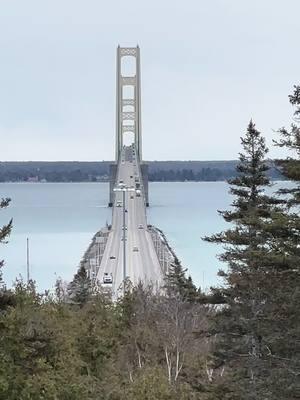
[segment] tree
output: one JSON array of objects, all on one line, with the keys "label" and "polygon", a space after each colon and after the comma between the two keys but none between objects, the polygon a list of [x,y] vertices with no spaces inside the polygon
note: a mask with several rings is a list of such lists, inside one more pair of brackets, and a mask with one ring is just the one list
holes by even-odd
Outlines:
[{"label": "tree", "polygon": [[272,284],[278,282],[274,265],[274,252],[272,246],[272,233],[270,229],[274,216],[280,213],[278,199],[265,195],[265,189],[271,184],[266,174],[268,170],[265,159],[268,150],[264,139],[256,128],[254,123],[250,121],[245,136],[241,138],[243,151],[239,156],[239,163],[237,167],[238,177],[229,180],[230,192],[234,197],[231,210],[220,212],[221,216],[232,225],[228,230],[204,239],[207,241],[224,245],[224,251],[218,258],[229,266],[227,271],[222,270],[218,273],[225,281],[225,286],[214,289],[214,297],[219,293],[218,298],[223,298],[223,305],[215,315],[212,321],[211,334],[217,334],[217,338],[214,351],[214,368],[225,369],[216,391],[222,387],[220,398],[231,399],[256,399],[261,398],[268,399],[272,390],[269,378],[272,373],[272,361],[269,356],[271,337],[270,313],[274,312],[273,306],[277,300],[272,289]]},{"label": "tree", "polygon": [[83,265],[79,267],[78,271],[74,276],[73,281],[69,283],[68,290],[69,298],[72,303],[81,305],[81,306],[87,302],[90,296],[91,292],[91,281],[87,274],[87,272],[84,266]]},{"label": "tree", "polygon": [[[13,297],[11,291],[7,290],[2,277],[2,269],[5,261],[0,259],[0,311],[5,308],[9,305],[13,304]],[[6,224],[1,227],[0,228],[0,244],[4,244],[7,243],[7,240],[11,232],[12,228],[12,219],[10,219],[10,221]],[[4,209],[8,206],[10,202],[10,198],[2,198],[0,201],[0,209]]]},{"label": "tree", "polygon": [[58,303],[63,303],[67,301],[68,297],[68,287],[67,283],[63,281],[61,277],[60,277],[56,280],[55,287],[55,291],[56,299]]},{"label": "tree", "polygon": [[21,281],[17,281],[14,289],[15,303],[14,307],[8,307],[6,311],[0,314],[0,398],[13,400],[26,399],[38,400],[43,399],[47,400],[56,399],[100,399],[101,381],[85,372],[89,368],[90,359],[86,360],[81,353],[80,342],[84,337],[84,331],[90,324],[94,316],[89,315],[83,323],[81,309],[65,304],[54,303],[51,297],[42,296],[37,293],[33,281],[26,285]]},{"label": "tree", "polygon": [[291,124],[290,131],[283,127],[278,131],[281,137],[279,141],[275,141],[275,145],[286,149],[292,156],[283,159],[277,160],[277,164],[280,166],[282,174],[289,179],[293,181],[294,184],[292,188],[285,188],[280,191],[283,194],[287,194],[290,196],[287,202],[288,207],[300,205],[300,200],[300,85],[298,86],[294,86],[294,90],[293,94],[289,96],[290,103],[297,108],[294,112],[294,122]]},{"label": "tree", "polygon": [[[115,364],[115,370],[119,371],[119,382],[123,382],[124,386],[128,388],[128,393],[139,393],[143,398],[142,393],[147,388],[144,384],[150,370],[152,378],[166,384],[170,393],[174,399],[204,398],[205,386],[208,381],[205,366],[208,350],[207,340],[198,333],[207,328],[207,319],[208,307],[182,298],[179,294],[174,293],[170,296],[157,292],[150,286],[144,287],[141,283],[136,287],[134,287],[129,297],[120,299],[119,304],[121,315],[118,319],[122,323],[121,337],[117,360]],[[153,398],[164,399],[162,388],[148,388]],[[122,320],[125,311],[125,326]],[[160,371],[158,377],[153,375]],[[123,309],[123,301],[125,301],[125,309]]]},{"label": "tree", "polygon": [[[2,244],[7,243],[7,239],[9,236],[11,232],[12,226],[12,218],[7,224],[0,227],[0,244]],[[5,209],[9,204],[11,200],[8,198],[2,198],[0,201],[0,209]],[[3,266],[4,265],[4,261],[2,260],[0,260],[0,281],[2,277],[1,269]]]},{"label": "tree", "polygon": [[[280,139],[274,144],[287,150],[289,156],[276,161],[284,177],[290,180],[292,184],[286,185],[277,192],[281,195],[284,206],[281,213],[277,213],[267,228],[273,237],[272,244],[273,265],[276,269],[278,279],[270,281],[270,290],[273,294],[273,300],[269,308],[271,313],[274,317],[272,325],[273,334],[270,338],[269,355],[278,372],[273,376],[272,383],[274,390],[279,393],[276,398],[280,398],[280,393],[285,399],[295,399],[298,394],[296,381],[300,373],[300,346],[298,338],[300,337],[300,257],[300,177],[300,86],[294,86],[294,92],[289,97],[290,103],[295,106],[294,119],[289,130],[283,127],[279,131]],[[289,389],[283,393],[283,386]]]},{"label": "tree", "polygon": [[190,276],[186,277],[186,271],[188,270],[183,268],[178,258],[175,258],[173,263],[170,265],[169,270],[165,278],[165,283],[164,287],[166,291],[167,296],[171,297],[178,296],[187,301],[196,301],[199,293]]}]

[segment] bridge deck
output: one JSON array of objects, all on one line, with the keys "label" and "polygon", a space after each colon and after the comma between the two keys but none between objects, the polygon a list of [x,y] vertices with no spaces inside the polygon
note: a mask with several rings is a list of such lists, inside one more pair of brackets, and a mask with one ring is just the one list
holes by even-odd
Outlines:
[{"label": "bridge deck", "polygon": [[[160,286],[163,278],[162,270],[157,256],[151,236],[147,229],[147,222],[145,202],[142,190],[140,197],[135,191],[125,192],[125,207],[127,211],[125,214],[126,223],[126,275],[134,285],[140,281]],[[123,278],[123,243],[122,239],[123,233],[123,192],[115,192],[115,196],[112,213],[112,227],[107,242],[98,273],[97,279],[101,282],[103,278],[104,273],[112,274],[113,280],[113,292],[116,292],[122,286]],[[123,148],[119,162],[116,184],[122,183],[128,187],[135,187],[136,181],[142,184],[142,179],[140,171],[139,162],[136,158],[134,146],[130,146]],[[121,203],[121,207],[116,205]]]}]

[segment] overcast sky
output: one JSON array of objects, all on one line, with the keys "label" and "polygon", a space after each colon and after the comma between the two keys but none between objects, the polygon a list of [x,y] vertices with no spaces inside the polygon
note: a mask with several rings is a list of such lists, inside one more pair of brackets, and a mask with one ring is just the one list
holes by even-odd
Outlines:
[{"label": "overcast sky", "polygon": [[[144,160],[185,159],[202,160],[235,159],[240,149],[240,139],[251,117],[266,137],[270,147],[275,128],[290,124],[293,111],[287,100],[294,84],[300,83],[300,55],[299,48],[300,26],[300,0],[294,0],[126,0],[0,0],[0,160],[113,160],[115,139],[115,68],[116,46],[135,46],[137,42],[141,46],[143,151]],[[269,156],[280,154],[272,149]]]}]

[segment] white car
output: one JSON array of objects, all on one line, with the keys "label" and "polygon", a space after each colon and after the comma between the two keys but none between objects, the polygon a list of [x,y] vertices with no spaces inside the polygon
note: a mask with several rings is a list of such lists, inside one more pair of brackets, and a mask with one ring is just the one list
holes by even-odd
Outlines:
[{"label": "white car", "polygon": [[141,224],[139,224],[138,227],[138,229],[143,229],[143,225]]},{"label": "white car", "polygon": [[103,284],[111,284],[113,283],[113,279],[112,274],[104,273],[103,280]]}]

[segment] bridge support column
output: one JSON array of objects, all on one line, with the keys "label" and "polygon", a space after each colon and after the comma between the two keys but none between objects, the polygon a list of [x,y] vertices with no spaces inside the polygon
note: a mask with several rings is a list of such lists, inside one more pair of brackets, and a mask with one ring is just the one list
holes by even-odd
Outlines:
[{"label": "bridge support column", "polygon": [[146,205],[147,207],[149,206],[149,202],[148,179],[148,164],[142,163],[140,165],[142,177],[144,192]]},{"label": "bridge support column", "polygon": [[114,193],[113,189],[114,189],[116,183],[117,175],[118,164],[116,163],[112,164],[110,164],[109,169],[109,202],[108,206],[111,207],[113,206],[115,193]]}]

